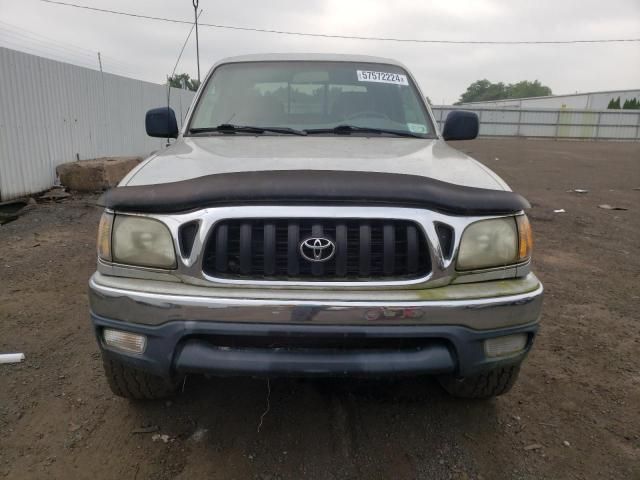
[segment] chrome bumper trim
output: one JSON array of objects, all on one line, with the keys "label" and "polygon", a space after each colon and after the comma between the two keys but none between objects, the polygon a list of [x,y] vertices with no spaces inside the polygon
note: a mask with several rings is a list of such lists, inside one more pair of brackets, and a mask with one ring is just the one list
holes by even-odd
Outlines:
[{"label": "chrome bumper trim", "polygon": [[[541,284],[533,291],[499,297],[457,300],[409,301],[376,301],[292,300],[253,298],[231,298],[204,296],[178,295],[170,293],[144,292],[102,285],[93,276],[89,284],[89,299],[92,313],[100,317],[137,324],[159,325],[174,321],[206,321],[217,322],[328,325],[458,325],[480,330],[502,328],[538,322],[541,310],[543,289]],[[167,283],[167,289],[171,289],[171,283]]]}]

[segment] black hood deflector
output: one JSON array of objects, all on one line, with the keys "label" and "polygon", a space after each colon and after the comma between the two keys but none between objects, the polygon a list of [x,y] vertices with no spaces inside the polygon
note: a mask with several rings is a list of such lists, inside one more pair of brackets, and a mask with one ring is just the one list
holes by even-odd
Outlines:
[{"label": "black hood deflector", "polygon": [[296,204],[301,205],[330,204],[379,205],[425,208],[456,215],[494,215],[514,213],[529,208],[530,204],[523,196],[512,192],[461,186],[425,177],[414,175],[370,172],[312,170],[279,170],[224,173],[205,176],[182,181],[150,185],[117,187],[108,191],[98,201],[101,205],[114,211],[144,213],[175,213],[216,206],[265,204]]}]

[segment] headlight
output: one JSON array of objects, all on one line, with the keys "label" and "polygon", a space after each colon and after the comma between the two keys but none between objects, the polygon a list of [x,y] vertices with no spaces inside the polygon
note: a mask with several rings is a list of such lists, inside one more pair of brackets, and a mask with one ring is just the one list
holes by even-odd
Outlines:
[{"label": "headlight", "polygon": [[468,226],[463,234],[458,254],[457,265],[457,270],[471,270],[509,265],[522,262],[530,257],[532,243],[530,226],[525,214],[520,216],[478,221]]},{"label": "headlight", "polygon": [[136,216],[116,215],[113,223],[112,242],[111,250],[113,262],[139,266],[163,268],[173,268],[177,265],[172,237],[167,227],[162,223],[154,219]]}]

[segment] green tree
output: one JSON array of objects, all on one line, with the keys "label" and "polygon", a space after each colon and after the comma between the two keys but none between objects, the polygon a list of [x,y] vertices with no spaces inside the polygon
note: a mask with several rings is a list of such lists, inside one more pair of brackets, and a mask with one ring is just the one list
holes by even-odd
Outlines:
[{"label": "green tree", "polygon": [[552,90],[537,80],[533,81],[522,81],[512,84],[505,84],[501,82],[494,83],[486,79],[476,81],[469,85],[456,104],[472,102],[519,98],[543,96],[547,96],[552,94]]},{"label": "green tree", "polygon": [[468,86],[466,91],[461,95],[458,103],[493,100],[505,98],[505,85],[502,83],[493,83],[486,79],[482,79],[474,82]]},{"label": "green tree", "polygon": [[625,100],[624,105],[623,103],[622,109],[640,109],[640,102],[638,99],[635,98],[631,99]]},{"label": "green tree", "polygon": [[200,86],[200,82],[196,79],[191,79],[188,73],[182,73],[180,74],[175,74],[171,77],[167,77],[167,82],[170,87],[177,88],[185,88],[192,91],[196,91]]},{"label": "green tree", "polygon": [[533,82],[527,81],[521,81],[507,86],[507,98],[524,98],[531,97],[548,96],[553,93],[549,87],[542,85],[540,81],[534,80]]},{"label": "green tree", "polygon": [[607,107],[607,109],[619,109],[621,108],[620,103],[620,97],[618,97],[618,98],[614,100],[613,97],[610,101]]}]

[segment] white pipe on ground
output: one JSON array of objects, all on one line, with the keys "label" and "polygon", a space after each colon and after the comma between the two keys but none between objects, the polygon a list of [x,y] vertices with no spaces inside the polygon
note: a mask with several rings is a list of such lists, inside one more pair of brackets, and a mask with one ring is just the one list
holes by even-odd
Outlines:
[{"label": "white pipe on ground", "polygon": [[0,354],[0,364],[18,363],[22,362],[25,358],[25,355],[22,353],[13,353],[9,354]]}]

